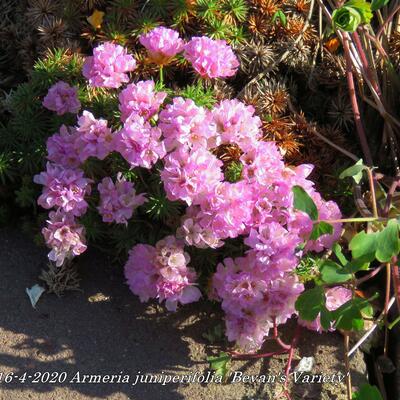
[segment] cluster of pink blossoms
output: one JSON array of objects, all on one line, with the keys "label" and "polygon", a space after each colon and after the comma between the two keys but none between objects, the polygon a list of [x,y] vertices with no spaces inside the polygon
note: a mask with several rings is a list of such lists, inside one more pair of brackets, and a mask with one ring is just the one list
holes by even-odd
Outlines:
[{"label": "cluster of pink blossoms", "polygon": [[127,73],[133,71],[136,66],[136,62],[132,56],[128,54],[126,50],[122,46],[107,42],[96,47],[93,52],[93,56],[87,57],[83,66],[83,74],[92,86],[96,87],[119,88],[121,84],[129,82],[129,78]]},{"label": "cluster of pink blossoms", "polygon": [[250,252],[247,256],[234,259],[227,258],[217,266],[217,270],[213,277],[212,286],[213,290],[211,297],[221,300],[223,309],[226,314],[226,328],[228,339],[235,342],[244,350],[250,352],[258,350],[274,324],[281,324],[286,322],[295,312],[294,304],[298,296],[304,289],[303,285],[299,283],[295,275],[288,275],[272,280],[265,274],[266,267]]},{"label": "cluster of pink blossoms", "polygon": [[155,92],[155,86],[154,81],[150,80],[146,81],[141,81],[135,84],[129,84],[126,88],[122,90],[119,96],[119,101],[120,105],[119,108],[121,112],[121,119],[124,123],[132,114],[141,116],[146,120],[148,120],[156,114],[157,114],[167,95],[165,92]]},{"label": "cluster of pink blossoms", "polygon": [[60,81],[55,84],[48,90],[48,94],[44,98],[42,104],[46,108],[57,113],[57,115],[62,115],[66,113],[71,113],[75,114],[80,110],[81,104],[78,98],[78,91],[76,87],[72,87],[64,81]]},{"label": "cluster of pink blossoms", "polygon": [[34,182],[44,186],[42,195],[38,198],[38,204],[46,209],[59,208],[65,212],[70,213],[75,216],[81,216],[86,212],[88,204],[83,197],[91,192],[90,180],[84,177],[83,171],[78,169],[68,169],[56,164],[47,163],[47,170],[34,177]]},{"label": "cluster of pink blossoms", "polygon": [[[305,251],[319,252],[330,247],[340,236],[341,225],[335,222],[333,235],[325,234],[313,241],[308,240],[314,224],[307,214],[293,208],[293,186],[301,186],[317,204],[320,219],[337,220],[342,216],[335,202],[323,200],[308,177],[313,169],[310,165],[287,167],[276,143],[262,141],[261,121],[254,113],[254,108],[236,100],[223,100],[210,110],[196,105],[193,101],[177,97],[165,106],[166,93],[156,92],[154,81],[130,83],[119,95],[122,129],[113,133],[104,119],[96,119],[89,111],[84,111],[75,127],[63,127],[47,141],[49,163],[46,171],[35,177],[35,181],[45,186],[38,201],[45,209],[56,208],[43,232],[47,243],[53,249],[49,256],[60,266],[64,260],[85,251],[83,230],[73,218],[83,215],[88,205],[83,197],[90,192],[90,182],[79,168],[88,157],[103,159],[112,151],[119,152],[132,167],[152,168],[161,164],[160,175],[168,200],[183,202],[187,206],[176,234],[158,242],[155,247],[138,243],[130,252],[124,271],[130,288],[143,302],[155,297],[170,310],[176,310],[178,304],[186,304],[198,300],[202,294],[195,285],[196,273],[188,266],[190,259],[183,246],[218,249],[226,239],[240,238],[246,246],[245,255],[233,260],[228,258],[218,265],[212,280],[210,297],[221,302],[226,315],[226,331],[229,339],[248,351],[255,351],[261,346],[271,327],[283,323],[296,314],[294,306],[297,297],[304,289],[294,271]],[[239,64],[226,42],[194,37],[186,45],[173,30],[157,28],[139,39],[155,62],[162,66],[181,51],[203,77],[233,76]],[[93,86],[116,87],[128,82],[127,72],[134,68],[135,62],[122,47],[107,43],[97,47],[85,63],[84,74]],[[100,203],[98,208],[105,222],[127,223],[135,208],[145,201],[144,194],[137,195],[133,185],[119,177],[116,182],[106,176],[99,185]],[[235,162],[241,166],[239,175],[229,181],[223,173],[224,163],[216,156],[223,153],[225,146],[233,146],[238,156]],[[327,305],[333,309],[346,301],[349,292],[344,288],[332,288],[327,293]],[[306,326],[320,331],[319,319]]]},{"label": "cluster of pink blossoms", "polygon": [[200,75],[207,78],[230,77],[235,74],[239,66],[239,61],[228,44],[223,40],[214,40],[205,36],[199,37],[193,37],[190,41],[185,44],[176,31],[163,27],[157,27],[139,38],[140,43],[147,49],[149,57],[153,62],[161,66],[168,64],[178,53],[184,51],[184,56],[192,65],[195,71]]},{"label": "cluster of pink blossoms", "polygon": [[136,195],[136,192],[134,188],[134,184],[125,180],[122,176],[118,176],[116,182],[114,183],[111,178],[107,177],[102,180],[98,185],[98,190],[100,194],[100,204],[98,209],[103,218],[103,222],[111,223],[112,222],[127,224],[127,220],[131,218],[134,210],[146,201],[144,194]]},{"label": "cluster of pink blossoms", "polygon": [[157,243],[155,247],[149,245],[139,244],[133,247],[129,254],[129,258],[125,266],[125,276],[132,292],[138,296],[142,302],[147,301],[151,298],[157,298],[161,304],[165,299],[166,308],[170,311],[176,311],[178,303],[182,304],[186,304],[197,301],[201,296],[201,292],[194,284],[196,277],[196,273],[186,265],[190,262],[190,257],[184,250],[184,244],[172,236],[168,236]]},{"label": "cluster of pink blossoms", "polygon": [[60,210],[49,212],[49,220],[47,221],[47,225],[42,231],[46,244],[52,249],[48,256],[51,261],[55,262],[56,266],[62,266],[65,260],[67,260],[79,255],[85,251],[87,247],[85,243],[84,231],[84,227],[76,223],[74,216],[70,213],[66,213]]},{"label": "cluster of pink blossoms", "polygon": [[197,73],[204,77],[212,78],[233,76],[239,66],[239,62],[229,45],[223,40],[214,40],[204,36],[200,37],[193,37],[185,46],[184,57],[190,62]]},{"label": "cluster of pink blossoms", "polygon": [[167,64],[179,53],[183,50],[184,44],[183,40],[179,37],[179,33],[171,29],[163,27],[157,27],[150,31],[140,36],[139,41],[147,50],[150,59],[155,63],[162,66]]}]

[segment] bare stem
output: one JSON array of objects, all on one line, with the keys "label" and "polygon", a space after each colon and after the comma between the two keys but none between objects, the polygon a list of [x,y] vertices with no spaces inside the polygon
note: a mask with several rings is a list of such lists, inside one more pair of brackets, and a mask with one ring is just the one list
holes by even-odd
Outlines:
[{"label": "bare stem", "polygon": [[350,99],[353,111],[356,128],[359,138],[360,142],[366,161],[369,166],[373,166],[373,161],[362,122],[357,99],[356,94],[353,74],[352,67],[352,63],[350,55],[349,37],[346,31],[343,35],[343,45],[346,61],[346,74],[349,92]]},{"label": "bare stem", "polygon": [[391,264],[387,262],[386,267],[386,283],[384,311],[384,324],[385,328],[384,343],[384,353],[385,357],[387,355],[388,343],[388,318],[388,306],[390,299],[391,274]]},{"label": "bare stem", "polygon": [[348,357],[349,349],[349,334],[346,332],[344,335],[344,342],[345,352],[344,356],[346,375],[346,382],[347,394],[348,400],[352,400],[352,387],[350,370],[349,355]]}]

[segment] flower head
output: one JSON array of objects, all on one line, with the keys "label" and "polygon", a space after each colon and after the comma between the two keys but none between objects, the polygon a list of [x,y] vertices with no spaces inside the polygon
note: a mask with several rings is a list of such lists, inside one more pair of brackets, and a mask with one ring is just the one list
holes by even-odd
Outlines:
[{"label": "flower head", "polygon": [[80,164],[80,160],[75,145],[76,140],[78,135],[75,128],[62,125],[59,132],[49,137],[46,144],[47,148],[47,159],[66,168],[77,168]]},{"label": "flower head", "polygon": [[136,62],[131,55],[129,55],[124,47],[108,42],[96,47],[93,51],[93,56],[87,57],[83,66],[83,74],[85,78],[87,78],[92,86],[99,87],[116,88],[120,87],[122,83],[127,83],[129,80],[127,73],[134,70],[136,66]]},{"label": "flower head", "polygon": [[46,171],[34,176],[34,182],[44,186],[43,191],[38,200],[38,204],[44,208],[49,209],[54,207],[61,208],[64,212],[69,213],[75,216],[80,216],[85,213],[88,205],[84,198],[86,194],[90,194],[90,180],[84,177],[83,171],[78,169],[66,169],[59,165],[48,163]]},{"label": "flower head", "polygon": [[56,263],[56,266],[62,266],[65,260],[81,254],[87,249],[85,242],[84,234],[85,232],[84,227],[76,223],[72,214],[65,213],[60,210],[49,212],[49,220],[47,220],[47,226],[41,230],[47,246],[52,249],[48,256],[50,260]]},{"label": "flower head", "polygon": [[200,37],[193,37],[185,46],[184,57],[190,62],[197,73],[204,77],[213,78],[233,76],[239,66],[239,62],[229,45],[223,40],[214,40],[204,36]]},{"label": "flower head", "polygon": [[186,266],[190,260],[189,255],[184,251],[182,242],[178,241],[172,236],[168,236],[157,243],[155,247],[140,244],[135,246],[130,252],[129,258],[125,268],[125,275],[132,292],[140,297],[141,301],[145,301],[151,298],[158,298],[159,302],[165,301],[168,311],[176,311],[178,303],[185,304],[196,301],[201,297],[201,293],[198,288],[193,285],[196,278],[195,271]]},{"label": "flower head", "polygon": [[62,115],[66,113],[77,113],[81,107],[81,103],[78,99],[78,91],[76,87],[72,87],[65,82],[60,81],[50,87],[47,94],[43,100],[43,106],[48,109],[57,113],[57,115]]},{"label": "flower head", "polygon": [[121,119],[124,123],[130,115],[135,114],[140,116],[148,120],[157,113],[160,107],[168,94],[164,92],[155,92],[155,86],[154,81],[150,80],[146,81],[141,81],[135,84],[130,84],[120,93],[119,98],[120,105],[119,108],[121,112]]},{"label": "flower head", "polygon": [[115,135],[114,144],[114,149],[120,153],[132,166],[139,166],[150,169],[157,161],[165,156],[166,152],[164,144],[161,140],[161,131],[156,127],[152,127],[144,118],[134,114],[126,120],[122,129]]},{"label": "flower head", "polygon": [[179,33],[171,29],[163,27],[157,27],[150,31],[140,36],[139,40],[142,45],[147,49],[149,57],[153,62],[161,66],[167,64],[179,53],[183,50],[184,44],[183,40],[179,38]]},{"label": "flower head", "polygon": [[76,130],[78,134],[75,143],[75,147],[81,161],[82,162],[91,157],[95,157],[101,160],[103,160],[112,150],[113,135],[106,120],[102,119],[96,119],[90,111],[83,111],[82,115],[78,120],[78,126]]},{"label": "flower head", "polygon": [[133,183],[127,181],[119,175],[115,184],[110,177],[105,177],[98,185],[98,190],[100,194],[100,204],[98,209],[103,218],[103,222],[114,222],[127,224],[127,220],[131,218],[134,210],[146,201],[144,194],[136,195]]}]

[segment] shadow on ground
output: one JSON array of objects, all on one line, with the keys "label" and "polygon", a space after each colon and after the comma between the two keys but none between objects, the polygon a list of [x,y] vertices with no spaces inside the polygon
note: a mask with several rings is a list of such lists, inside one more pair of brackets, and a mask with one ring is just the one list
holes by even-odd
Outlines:
[{"label": "shadow on ground", "polygon": [[[36,372],[66,372],[68,377],[66,383],[32,383],[32,378],[27,378],[25,382],[15,381],[8,384],[2,383],[0,387],[0,398],[9,400],[30,398],[66,400],[79,399],[197,400],[214,398],[235,399],[273,399],[275,388],[270,385],[242,384],[219,385],[183,384],[136,384],[81,384],[68,382],[76,373],[100,375],[131,375],[131,383],[137,373],[166,374],[192,374],[196,371],[204,373],[207,367],[205,360],[210,350],[201,334],[218,321],[218,316],[212,317],[216,311],[211,304],[203,302],[181,308],[176,314],[166,313],[159,305],[143,305],[129,291],[124,283],[121,268],[115,267],[102,254],[90,252],[80,257],[81,292],[68,292],[62,299],[44,293],[35,310],[31,306],[24,289],[40,282],[37,278],[41,269],[46,267],[46,250],[36,247],[31,240],[14,230],[2,229],[0,236],[0,373],[14,372],[17,376],[32,375]],[[316,356],[318,372],[343,372],[340,335],[318,335],[304,331],[300,343],[299,356]],[[294,399],[343,399],[344,386],[332,388],[321,385],[304,385],[292,388]],[[240,370],[250,374],[277,374],[283,372],[285,356],[274,359],[235,363],[234,370]],[[363,380],[364,367],[361,357],[355,361],[355,380]],[[287,336],[289,340],[292,331],[289,326]]]}]

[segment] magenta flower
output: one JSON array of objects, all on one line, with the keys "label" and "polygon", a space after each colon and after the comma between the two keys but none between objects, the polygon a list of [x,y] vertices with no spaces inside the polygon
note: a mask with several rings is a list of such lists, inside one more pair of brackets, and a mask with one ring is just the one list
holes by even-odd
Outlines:
[{"label": "magenta flower", "polygon": [[179,33],[171,29],[163,27],[157,27],[149,32],[141,35],[139,39],[140,43],[147,49],[149,57],[153,62],[161,66],[168,64],[175,56],[183,50],[184,44],[183,40],[179,38]]},{"label": "magenta flower", "polygon": [[194,37],[184,46],[184,57],[190,62],[197,73],[204,77],[210,78],[227,77],[233,76],[236,72],[239,66],[239,62],[237,58],[234,54],[230,46],[223,40],[214,40],[204,36],[200,37]]},{"label": "magenta flower", "polygon": [[110,42],[107,42],[96,47],[93,51],[93,55],[86,58],[82,71],[84,76],[93,87],[119,88],[124,83],[130,82],[127,73],[133,71],[136,66],[136,62],[132,56],[127,53],[126,49],[119,45],[116,45]]},{"label": "magenta flower", "polygon": [[119,175],[116,182],[114,183],[111,178],[107,177],[102,180],[98,185],[98,190],[100,194],[100,204],[98,209],[103,218],[103,222],[107,222],[109,223],[113,222],[127,224],[127,220],[131,218],[134,210],[146,201],[144,194],[136,195],[133,183],[127,181]]},{"label": "magenta flower", "polygon": [[153,116],[158,113],[160,107],[168,94],[164,92],[154,92],[155,85],[153,80],[149,80],[147,81],[141,81],[135,84],[130,84],[120,93],[119,98],[120,103],[119,108],[121,112],[121,120],[124,122],[133,114],[139,115],[148,121]]},{"label": "magenta flower", "polygon": [[196,272],[187,266],[190,260],[189,255],[183,250],[183,244],[172,236],[168,236],[157,243],[155,248],[151,246],[139,244],[133,247],[129,254],[129,258],[125,268],[125,276],[127,279],[129,287],[134,294],[138,295],[141,301],[146,301],[150,298],[157,298],[161,304],[165,300],[166,308],[170,311],[176,311],[178,304],[186,304],[197,301],[201,296],[201,291],[194,284],[196,277]]},{"label": "magenta flower", "polygon": [[173,103],[168,105],[160,114],[160,120],[159,127],[162,131],[165,140],[165,144],[168,152],[179,146],[184,145],[194,149],[201,147],[206,148],[212,147],[216,133],[215,125],[212,120],[210,112],[203,108],[196,106],[193,100],[180,97],[173,98]]},{"label": "magenta flower", "polygon": [[48,109],[57,113],[57,115],[62,115],[66,113],[71,113],[75,114],[80,110],[81,104],[78,98],[78,90],[76,87],[72,87],[65,82],[60,81],[50,87],[47,94],[43,100],[43,106]]},{"label": "magenta flower", "polygon": [[80,160],[77,152],[75,147],[75,143],[78,136],[75,127],[69,127],[62,125],[60,129],[59,133],[54,134],[48,138],[47,143],[47,159],[66,168],[77,168],[80,164]]},{"label": "magenta flower", "polygon": [[176,150],[165,157],[164,162],[164,168],[160,174],[168,199],[173,200],[183,200],[190,206],[195,198],[200,198],[213,190],[217,184],[223,180],[223,175],[221,170],[222,162],[209,152],[202,148],[192,151],[188,151],[185,147],[181,147]]},{"label": "magenta flower", "polygon": [[260,118],[254,115],[255,109],[251,106],[247,106],[243,103],[235,99],[233,100],[224,100],[217,105],[212,111],[213,122],[215,123],[217,132],[218,144],[225,144],[236,143],[243,151],[247,151],[257,147],[261,138],[261,122]]},{"label": "magenta flower", "polygon": [[47,226],[41,230],[47,246],[52,249],[48,256],[50,260],[54,262],[59,267],[63,265],[64,261],[70,259],[83,253],[87,248],[85,241],[85,232],[84,227],[76,223],[73,215],[59,210],[49,212],[49,220],[47,220]]},{"label": "magenta flower", "polygon": [[165,156],[166,152],[164,144],[161,140],[161,131],[156,127],[151,127],[151,125],[141,117],[137,115],[133,115],[127,119],[122,129],[115,135],[114,144],[113,143],[114,149],[120,153],[132,166],[139,166],[150,169],[157,161]]},{"label": "magenta flower", "polygon": [[83,162],[90,157],[95,157],[102,160],[113,150],[112,145],[113,139],[113,135],[110,128],[108,128],[106,119],[97,119],[88,111],[83,111],[82,115],[78,120],[78,126],[76,129],[78,135],[75,144],[75,148],[79,155],[80,161]]},{"label": "magenta flower", "polygon": [[84,198],[91,191],[90,184],[90,180],[84,177],[83,171],[78,169],[66,169],[59,165],[48,163],[46,171],[34,176],[34,182],[44,186],[42,194],[37,201],[39,205],[46,209],[54,208],[61,208],[64,212],[69,213],[75,216],[80,216],[85,213],[88,205]]}]

